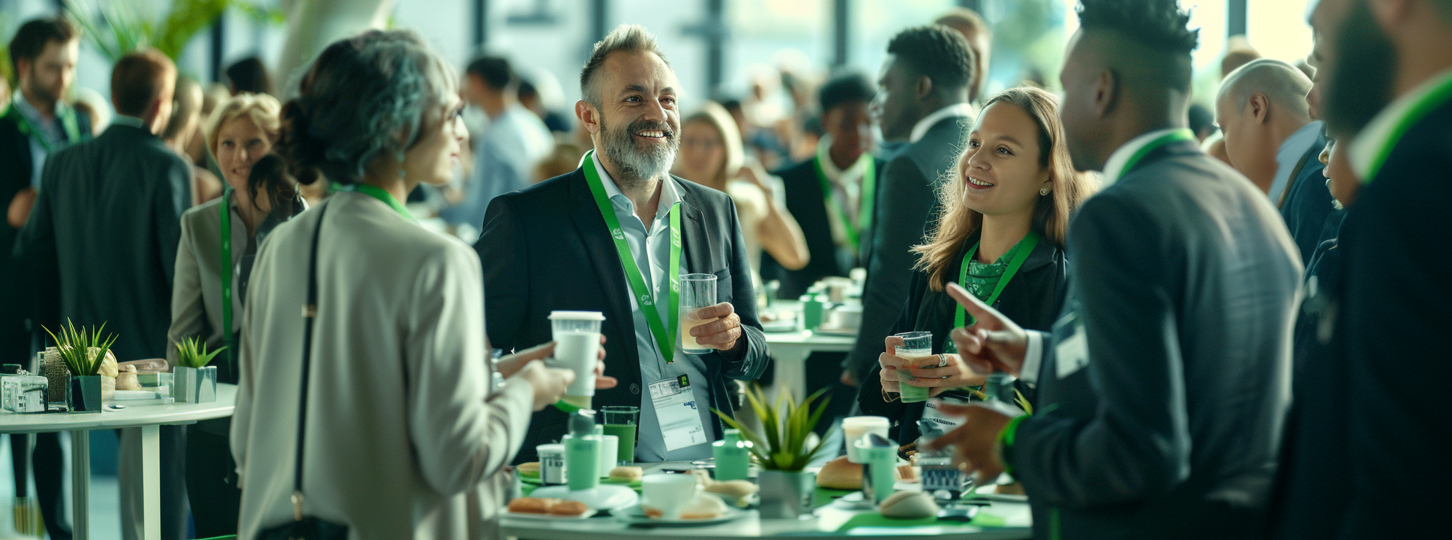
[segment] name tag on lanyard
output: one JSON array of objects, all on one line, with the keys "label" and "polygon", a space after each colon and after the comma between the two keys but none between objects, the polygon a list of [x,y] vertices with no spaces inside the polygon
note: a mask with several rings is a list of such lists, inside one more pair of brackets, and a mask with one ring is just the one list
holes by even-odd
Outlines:
[{"label": "name tag on lanyard", "polygon": [[652,402],[667,451],[673,451],[707,442],[705,432],[694,393],[691,389],[688,376],[682,375],[678,377],[658,381],[650,384],[649,389]]}]

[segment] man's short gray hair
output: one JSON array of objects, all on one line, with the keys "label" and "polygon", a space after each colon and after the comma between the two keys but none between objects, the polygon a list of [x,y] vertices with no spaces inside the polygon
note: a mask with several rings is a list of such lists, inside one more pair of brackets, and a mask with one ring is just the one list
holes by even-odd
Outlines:
[{"label": "man's short gray hair", "polygon": [[617,52],[648,52],[654,54],[669,65],[657,44],[655,37],[640,25],[619,25],[603,39],[594,45],[592,52],[581,73],[581,98],[597,107],[603,105],[599,91],[596,73],[606,60],[610,54]]},{"label": "man's short gray hair", "polygon": [[1309,117],[1309,106],[1304,98],[1311,89],[1313,83],[1301,70],[1290,64],[1279,60],[1269,59],[1257,59],[1242,66],[1229,74],[1221,84],[1220,97],[1228,95],[1232,99],[1237,111],[1243,111],[1251,95],[1258,92],[1265,95],[1278,106],[1292,111],[1301,116]]}]

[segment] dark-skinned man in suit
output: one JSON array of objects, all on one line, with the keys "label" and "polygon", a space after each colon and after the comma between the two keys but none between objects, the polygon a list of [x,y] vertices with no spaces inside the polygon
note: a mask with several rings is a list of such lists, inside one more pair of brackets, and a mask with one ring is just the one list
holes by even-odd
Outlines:
[{"label": "dark-skinned man in suit", "polygon": [[1060,114],[1076,169],[1102,171],[1107,188],[1083,203],[1069,227],[1067,250],[1073,267],[1068,304],[1050,333],[1025,331],[957,286],[949,291],[977,320],[973,326],[953,330],[954,343],[977,372],[1004,371],[1035,386],[1037,396],[1032,417],[999,402],[947,408],[967,417],[964,425],[927,446],[956,443],[956,462],[988,481],[1006,470],[1022,483],[1033,508],[1035,536],[1047,538],[1244,538],[1257,532],[1273,478],[1281,426],[1289,400],[1291,329],[1300,295],[1301,259],[1276,210],[1247,178],[1201,151],[1187,126],[1192,52],[1199,38],[1174,0],[1081,0],[1080,29],[1070,40],[1061,79],[1066,92]]}]

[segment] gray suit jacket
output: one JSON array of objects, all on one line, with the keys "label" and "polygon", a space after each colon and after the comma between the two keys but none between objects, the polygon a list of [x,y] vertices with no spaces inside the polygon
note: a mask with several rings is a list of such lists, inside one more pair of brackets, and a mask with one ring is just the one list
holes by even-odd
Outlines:
[{"label": "gray suit jacket", "polygon": [[97,138],[65,149],[49,157],[42,173],[42,188],[27,225],[21,230],[14,253],[41,275],[59,275],[59,293],[40,300],[42,307],[58,305],[61,320],[41,321],[52,330],[67,317],[77,325],[106,325],[106,331],[118,334],[113,350],[120,361],[165,357],[171,313],[170,299],[180,231],[180,216],[190,202],[191,167],[162,143],[161,139],[143,129],[114,124]]},{"label": "gray suit jacket", "polygon": [[[1072,267],[1069,303],[1050,335],[1044,335],[1044,358],[1038,373],[1036,415],[1021,423],[1004,455],[1032,501],[1036,536],[1044,539],[1055,528],[1066,538],[1244,538],[1254,531],[1273,477],[1283,417],[1289,401],[1291,330],[1298,303],[1301,267],[1297,250],[1277,212],[1244,177],[1185,142],[1155,150],[1117,183],[1085,202],[1070,225],[1067,249]],[[1087,348],[1073,346],[1087,338]]]},{"label": "gray suit jacket", "polygon": [[867,256],[868,272],[862,296],[863,314],[857,340],[843,368],[852,368],[860,381],[874,365],[884,349],[884,339],[892,329],[908,300],[909,287],[917,257],[909,249],[923,242],[925,228],[934,217],[937,198],[936,189],[944,175],[953,167],[963,149],[963,140],[974,122],[971,117],[949,117],[935,123],[920,140],[904,147],[891,157],[878,180],[874,216],[868,244],[872,247]]}]

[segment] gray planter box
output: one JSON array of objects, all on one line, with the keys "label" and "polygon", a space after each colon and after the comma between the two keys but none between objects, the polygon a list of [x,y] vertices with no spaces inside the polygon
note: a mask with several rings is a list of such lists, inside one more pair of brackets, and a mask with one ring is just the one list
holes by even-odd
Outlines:
[{"label": "gray planter box", "polygon": [[70,390],[69,397],[71,412],[99,412],[103,409],[102,400],[102,377],[98,375],[91,376],[73,376],[70,380]]},{"label": "gray planter box", "polygon": [[172,395],[176,403],[187,403],[191,404],[216,402],[217,369],[214,365],[200,368],[191,368],[178,366],[173,369],[173,378]]},{"label": "gray planter box", "polygon": [[781,519],[806,519],[812,517],[816,483],[814,473],[801,471],[795,472],[788,472],[769,470],[762,470],[758,477],[760,497],[759,513],[762,518]]}]

